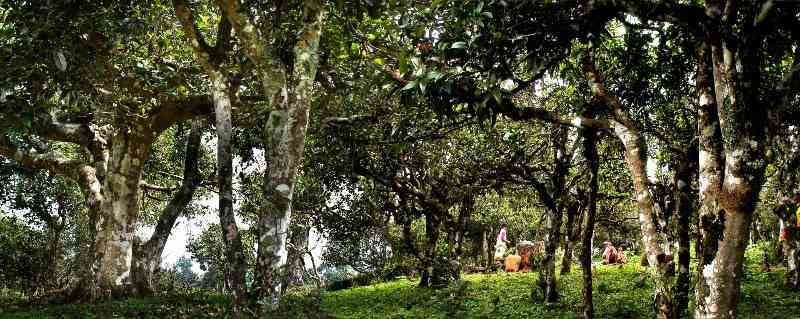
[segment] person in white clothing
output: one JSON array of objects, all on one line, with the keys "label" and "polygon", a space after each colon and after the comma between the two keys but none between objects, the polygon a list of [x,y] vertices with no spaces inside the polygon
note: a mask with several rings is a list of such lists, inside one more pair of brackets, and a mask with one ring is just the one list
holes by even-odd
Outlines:
[{"label": "person in white clothing", "polygon": [[503,260],[507,246],[510,242],[507,239],[507,225],[503,224],[496,238],[495,252],[494,257],[495,260]]}]

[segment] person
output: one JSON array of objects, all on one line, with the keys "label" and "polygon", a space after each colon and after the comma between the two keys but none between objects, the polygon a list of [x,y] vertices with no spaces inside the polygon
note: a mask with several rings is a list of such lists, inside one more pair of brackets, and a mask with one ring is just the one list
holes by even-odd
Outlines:
[{"label": "person", "polygon": [[[783,197],[783,204],[778,207],[784,207],[786,208],[781,208],[775,211],[779,218],[780,228],[780,232],[779,241],[781,242],[786,240],[787,232],[789,231],[788,228],[793,226],[791,220],[792,214],[792,210],[795,210],[794,217],[796,217],[794,224],[800,227],[800,192],[795,193],[792,203],[790,204],[788,198]],[[794,204],[794,206],[790,205]]]},{"label": "person", "polygon": [[604,250],[602,255],[603,259],[603,264],[614,264],[618,262],[618,252],[610,241],[607,240],[603,242],[603,244]]},{"label": "person", "polygon": [[794,194],[794,203],[796,207],[795,215],[796,217],[796,223],[797,227],[800,227],[800,192]]},{"label": "person", "polygon": [[617,263],[621,264],[625,264],[627,263],[627,259],[624,249],[625,251],[625,249],[624,245],[620,245],[620,246],[617,252]]},{"label": "person", "polygon": [[507,228],[506,224],[502,224],[501,228],[496,238],[495,252],[494,256],[495,260],[501,260],[504,258],[505,252],[509,243],[507,239]]}]

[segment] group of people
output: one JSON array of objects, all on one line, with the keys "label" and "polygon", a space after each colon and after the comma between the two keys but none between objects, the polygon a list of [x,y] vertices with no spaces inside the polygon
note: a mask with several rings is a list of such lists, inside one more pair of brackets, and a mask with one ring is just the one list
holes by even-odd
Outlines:
[{"label": "group of people", "polygon": [[626,255],[625,255],[623,246],[621,246],[617,249],[610,241],[607,240],[603,242],[604,249],[602,254],[603,260],[602,264],[625,264],[627,261]]},{"label": "group of people", "polygon": [[[603,251],[602,255],[603,259],[603,264],[625,264],[627,260],[623,247],[616,248],[610,241],[607,240],[603,242]],[[503,224],[496,237],[495,251],[494,256],[494,261],[502,261],[506,259],[505,253],[510,243],[507,238],[507,225]],[[517,255],[516,259],[512,258],[512,262],[519,258]],[[800,217],[800,210],[798,210],[798,217]]]},{"label": "group of people", "polygon": [[[783,200],[783,205],[779,205],[775,212],[778,216],[780,220],[780,232],[779,241],[785,241],[787,237],[794,236],[800,228],[800,193],[796,193],[791,202],[785,196]],[[603,242],[602,264],[625,264],[627,261],[623,246],[615,247],[612,242],[607,240]],[[502,262],[506,259],[505,253],[510,242],[507,238],[507,225],[503,223],[496,237],[494,260]],[[519,259],[519,256],[516,256],[512,261]]]}]

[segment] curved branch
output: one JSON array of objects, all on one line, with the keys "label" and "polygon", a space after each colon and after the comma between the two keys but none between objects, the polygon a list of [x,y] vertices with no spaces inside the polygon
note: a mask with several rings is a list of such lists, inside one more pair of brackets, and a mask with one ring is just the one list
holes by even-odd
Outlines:
[{"label": "curved branch", "polygon": [[55,174],[64,176],[76,180],[80,179],[81,170],[88,165],[79,160],[75,160],[69,159],[62,155],[55,152],[39,153],[32,149],[28,151],[22,150],[15,146],[8,137],[4,135],[0,135],[0,155],[13,160],[26,167],[33,169],[40,169],[47,170]]}]

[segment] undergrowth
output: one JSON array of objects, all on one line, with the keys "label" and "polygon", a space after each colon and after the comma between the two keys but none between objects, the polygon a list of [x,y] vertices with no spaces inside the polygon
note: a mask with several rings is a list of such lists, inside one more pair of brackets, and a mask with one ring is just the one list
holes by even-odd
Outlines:
[{"label": "undergrowth", "polygon": [[[558,277],[558,285],[561,296],[560,301],[549,304],[542,302],[536,283],[538,273],[502,273],[465,275],[459,280],[442,289],[418,288],[416,281],[403,279],[361,287],[320,293],[312,289],[298,290],[286,295],[280,307],[271,317],[278,318],[509,318],[521,317],[542,318],[577,318],[581,309],[581,269],[574,266],[572,273]],[[95,304],[61,305],[41,307],[12,303],[0,305],[0,318],[230,318],[230,298],[215,294],[193,293],[141,299],[132,299]],[[594,268],[593,295],[597,318],[653,318],[652,287],[645,268],[637,265],[639,258],[629,258],[631,262],[623,266],[611,266],[599,265]],[[796,310],[800,308],[799,293],[783,289],[783,268],[777,268],[770,272],[761,272],[759,252],[747,252],[748,262],[742,287],[742,297],[739,309],[739,318],[794,318]]]}]

